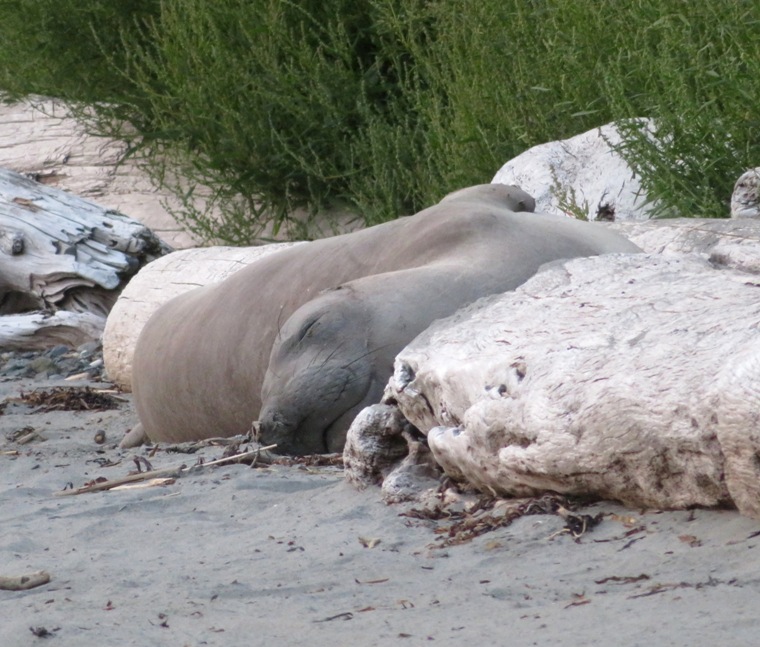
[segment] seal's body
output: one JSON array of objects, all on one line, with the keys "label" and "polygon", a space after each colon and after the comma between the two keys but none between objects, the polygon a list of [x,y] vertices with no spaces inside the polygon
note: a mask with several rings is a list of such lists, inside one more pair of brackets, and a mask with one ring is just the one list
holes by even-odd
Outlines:
[{"label": "seal's body", "polygon": [[245,433],[261,415],[261,440],[278,443],[278,452],[298,454],[341,450],[348,426],[358,409],[377,400],[391,374],[393,356],[432,322],[485,295],[513,289],[532,276],[547,261],[602,253],[640,251],[631,242],[599,225],[513,209],[532,209],[532,199],[514,186],[484,185],[459,191],[418,214],[364,230],[287,249],[249,265],[221,283],[196,289],[167,303],[149,320],[137,343],[133,367],[135,404],[145,432],[153,441],[181,441]]}]

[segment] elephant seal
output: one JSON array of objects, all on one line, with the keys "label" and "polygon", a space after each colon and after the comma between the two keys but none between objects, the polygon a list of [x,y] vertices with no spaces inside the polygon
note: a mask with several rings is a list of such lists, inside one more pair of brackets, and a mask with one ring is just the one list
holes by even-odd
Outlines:
[{"label": "elephant seal", "polygon": [[280,454],[340,451],[353,414],[366,404],[377,399],[392,370],[392,357],[432,322],[485,295],[512,289],[531,277],[542,264],[553,260],[611,252],[635,252],[640,250],[623,237],[601,226],[557,216],[531,214],[533,199],[518,188],[504,185],[481,185],[456,192],[417,214],[356,232],[286,249],[250,265],[218,284],[201,287],[171,300],[153,315],[137,341],[133,369],[134,402],[144,431],[151,440],[176,442],[246,433],[257,418],[262,442],[277,441]]}]

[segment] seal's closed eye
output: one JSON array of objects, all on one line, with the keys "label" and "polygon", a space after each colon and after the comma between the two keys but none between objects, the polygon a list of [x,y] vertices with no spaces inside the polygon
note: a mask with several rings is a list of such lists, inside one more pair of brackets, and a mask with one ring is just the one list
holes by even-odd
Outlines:
[{"label": "seal's closed eye", "polygon": [[319,320],[320,316],[316,316],[316,317],[309,319],[301,328],[298,334],[297,342],[301,342],[307,335],[309,335],[312,329]]}]

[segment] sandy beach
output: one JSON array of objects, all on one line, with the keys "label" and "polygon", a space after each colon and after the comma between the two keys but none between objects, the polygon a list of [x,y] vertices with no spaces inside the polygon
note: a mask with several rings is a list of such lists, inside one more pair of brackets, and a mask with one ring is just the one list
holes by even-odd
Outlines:
[{"label": "sandy beach", "polygon": [[108,384],[38,379],[7,379],[0,383],[0,403],[6,403],[0,418],[0,578],[46,571],[51,581],[29,590],[0,590],[0,645],[172,645],[486,645],[756,645],[758,640],[757,600],[760,595],[760,524],[731,510],[655,511],[630,510],[613,503],[596,503],[574,512],[578,515],[603,516],[600,524],[577,539],[562,531],[566,521],[557,514],[529,514],[466,542],[444,545],[453,520],[414,517],[415,504],[384,505],[377,489],[358,491],[344,482],[339,466],[251,466],[237,464],[207,467],[188,472],[164,486],[61,495],[99,478],[118,479],[137,469],[134,457],[143,456],[154,470],[220,458],[225,447],[203,447],[194,454],[119,450],[116,443],[136,419],[129,395],[118,395],[117,409],[102,411],[44,411],[45,406],[22,401],[19,395],[55,387],[107,389]]}]

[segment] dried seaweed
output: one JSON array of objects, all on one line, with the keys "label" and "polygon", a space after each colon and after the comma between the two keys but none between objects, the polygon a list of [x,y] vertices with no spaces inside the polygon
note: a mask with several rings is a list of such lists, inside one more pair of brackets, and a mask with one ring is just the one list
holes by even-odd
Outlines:
[{"label": "dried seaweed", "polygon": [[334,453],[332,454],[319,454],[300,456],[278,456],[272,460],[272,464],[287,466],[323,467],[326,466],[343,468],[343,453]]},{"label": "dried seaweed", "polygon": [[427,508],[414,508],[399,514],[413,519],[452,522],[445,525],[439,525],[433,530],[439,537],[433,547],[442,548],[466,543],[479,536],[497,529],[508,526],[515,520],[524,516],[539,514],[557,514],[560,509],[565,510],[575,506],[568,498],[555,494],[547,494],[539,498],[507,500],[484,496],[478,499],[464,510],[457,510],[444,505]]},{"label": "dried seaweed", "polygon": [[721,585],[737,586],[741,586],[735,578],[726,581],[711,577],[708,577],[707,581],[692,583],[688,582],[666,583],[658,583],[648,588],[644,592],[628,596],[628,599],[633,599],[646,597],[679,589],[688,588],[699,590],[708,587],[713,587]]},{"label": "dried seaweed", "polygon": [[637,576],[611,576],[603,578],[599,580],[594,580],[595,583],[600,585],[608,583],[623,584],[629,584],[652,579],[648,575],[643,573]]},{"label": "dried seaweed", "polygon": [[38,412],[64,411],[103,411],[118,408],[119,404],[118,400],[111,395],[97,391],[89,387],[54,387],[49,390],[34,391],[26,393],[22,392],[17,400],[34,407],[39,407]]},{"label": "dried seaweed", "polygon": [[605,515],[602,512],[594,516],[583,514],[574,514],[561,505],[557,508],[556,513],[565,520],[565,525],[563,529],[556,533],[551,537],[561,534],[569,534],[578,542],[581,537],[594,528],[602,521]]}]

